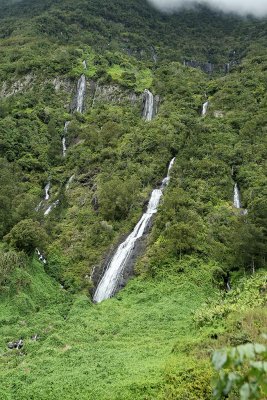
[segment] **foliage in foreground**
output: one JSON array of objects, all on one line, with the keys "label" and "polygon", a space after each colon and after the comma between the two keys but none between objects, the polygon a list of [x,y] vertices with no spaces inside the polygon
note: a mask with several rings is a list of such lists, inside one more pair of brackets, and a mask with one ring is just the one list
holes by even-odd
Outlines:
[{"label": "foliage in foreground", "polygon": [[250,400],[267,398],[267,346],[262,344],[257,344],[248,343],[226,350],[220,350],[215,352],[212,359],[213,364],[216,370],[219,371],[219,375],[214,392],[215,399],[220,400],[223,398],[235,398],[230,394],[238,391],[240,400]]}]

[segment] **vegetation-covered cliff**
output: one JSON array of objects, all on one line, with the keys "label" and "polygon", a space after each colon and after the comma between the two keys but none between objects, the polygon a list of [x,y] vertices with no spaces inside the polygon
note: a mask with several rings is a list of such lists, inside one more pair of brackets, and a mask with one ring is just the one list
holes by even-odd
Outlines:
[{"label": "vegetation-covered cliff", "polygon": [[[211,379],[215,374],[210,363],[210,356],[216,348],[264,340],[261,335],[266,327],[266,247],[267,243],[266,160],[267,87],[266,20],[244,19],[200,7],[170,15],[160,13],[141,0],[80,0],[36,1],[27,0],[19,2],[0,1],[0,161],[1,165],[0,224],[0,364],[1,398],[21,400],[70,399],[114,400],[139,399],[212,399]],[[94,306],[91,296],[111,255],[135,225],[145,209],[152,189],[159,186],[172,157],[176,157],[170,181],[150,230],[145,236],[131,274],[136,276],[112,299]],[[156,97],[157,112],[152,121],[145,121],[142,115],[145,88]],[[25,341],[21,350],[7,350],[7,343],[21,338]],[[82,75],[86,84],[82,98],[77,95],[77,85]],[[241,199],[241,205],[234,204],[234,187]],[[239,399],[238,391],[233,391],[230,398]],[[208,105],[206,114],[202,112],[204,102]]]}]

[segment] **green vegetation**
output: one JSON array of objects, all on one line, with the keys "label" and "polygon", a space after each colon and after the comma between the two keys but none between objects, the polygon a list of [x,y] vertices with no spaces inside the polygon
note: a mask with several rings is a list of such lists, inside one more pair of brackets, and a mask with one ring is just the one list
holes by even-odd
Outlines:
[{"label": "green vegetation", "polygon": [[[222,395],[228,395],[234,386],[239,386],[240,400],[257,399],[262,398],[266,392],[267,388],[267,379],[266,375],[267,371],[267,349],[265,345],[259,344],[249,344],[241,345],[228,351],[220,352],[218,351],[214,353],[213,360],[213,364],[218,371],[222,368],[230,370],[232,372],[225,373],[225,371],[221,371],[215,392],[215,397],[220,400]],[[244,370],[244,364],[246,367],[246,373],[244,377],[240,372],[241,367]]]},{"label": "green vegetation", "polygon": [[[216,349],[236,346],[214,356],[216,370],[225,367],[214,394],[219,398],[228,392],[231,399],[246,398],[252,393],[264,400],[264,371],[257,375],[259,383],[254,385],[254,366],[239,353],[252,348],[251,343],[260,342],[267,325],[266,302],[267,195],[266,90],[266,20],[243,19],[210,10],[203,6],[171,15],[161,15],[142,0],[104,0],[14,1],[0,0],[0,185],[0,364],[0,398],[6,400],[84,399],[101,400],[212,400],[212,379],[217,377],[209,359]],[[107,257],[135,225],[146,206],[151,190],[159,185],[165,175],[168,163],[176,155],[170,182],[146,240],[146,248],[135,264],[135,277],[115,298],[94,306],[90,298],[94,284],[92,273],[97,276]],[[144,89],[149,89],[159,98],[157,116],[149,123],[141,118]],[[84,113],[76,112],[74,104],[77,82],[82,73],[86,76],[87,83]],[[184,59],[215,64],[214,72],[209,74],[183,65]],[[242,209],[233,207],[233,189],[236,182],[240,190]],[[7,350],[7,342],[24,338],[23,350]],[[35,253],[36,246],[49,262],[44,265],[37,261]],[[209,104],[207,115],[201,118],[201,106],[208,98]],[[65,134],[67,149],[66,158],[62,153],[62,139]],[[49,199],[44,198],[44,187],[50,181]],[[57,206],[46,216],[44,211],[56,201]],[[41,337],[38,341],[30,340],[35,333]],[[230,73],[225,73],[226,63],[230,63]],[[66,121],[70,121],[67,132],[63,129]],[[233,290],[225,291],[229,282]]]}]

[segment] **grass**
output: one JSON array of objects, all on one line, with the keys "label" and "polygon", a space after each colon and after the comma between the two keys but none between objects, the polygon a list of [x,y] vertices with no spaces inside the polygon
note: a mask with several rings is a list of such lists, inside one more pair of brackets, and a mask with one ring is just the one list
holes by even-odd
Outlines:
[{"label": "grass", "polygon": [[[127,287],[114,298],[97,305],[92,305],[86,296],[80,295],[76,297],[68,313],[61,304],[56,302],[58,290],[50,292],[51,301],[55,301],[55,305],[47,306],[40,311],[17,318],[6,327],[0,327],[2,340],[1,345],[1,362],[3,366],[0,379],[2,388],[1,399],[24,400],[68,399],[116,400],[160,398],[171,370],[192,365],[192,359],[186,355],[188,344],[197,340],[197,332],[192,322],[192,313],[209,297],[215,295],[209,277],[209,270],[203,266],[202,270],[192,270],[182,274],[170,275],[162,280],[146,280],[139,278],[132,280]],[[5,346],[8,337],[15,337],[25,336],[25,346],[20,356],[17,351],[8,351]],[[36,342],[30,341],[30,333],[39,333],[41,339]],[[45,292],[46,288],[42,282],[42,286]]]}]

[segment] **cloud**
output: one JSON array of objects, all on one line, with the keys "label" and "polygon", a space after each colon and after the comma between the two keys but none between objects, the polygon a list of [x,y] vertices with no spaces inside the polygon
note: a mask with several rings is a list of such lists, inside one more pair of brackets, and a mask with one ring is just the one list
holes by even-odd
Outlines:
[{"label": "cloud", "polygon": [[232,12],[236,13],[240,15],[245,15],[252,14],[257,17],[263,17],[267,15],[267,0],[197,0],[199,1],[193,0],[147,0],[152,4],[158,8],[163,11],[172,11],[177,10],[183,7],[188,7],[192,6],[196,4],[205,4],[223,11],[228,12]]}]

